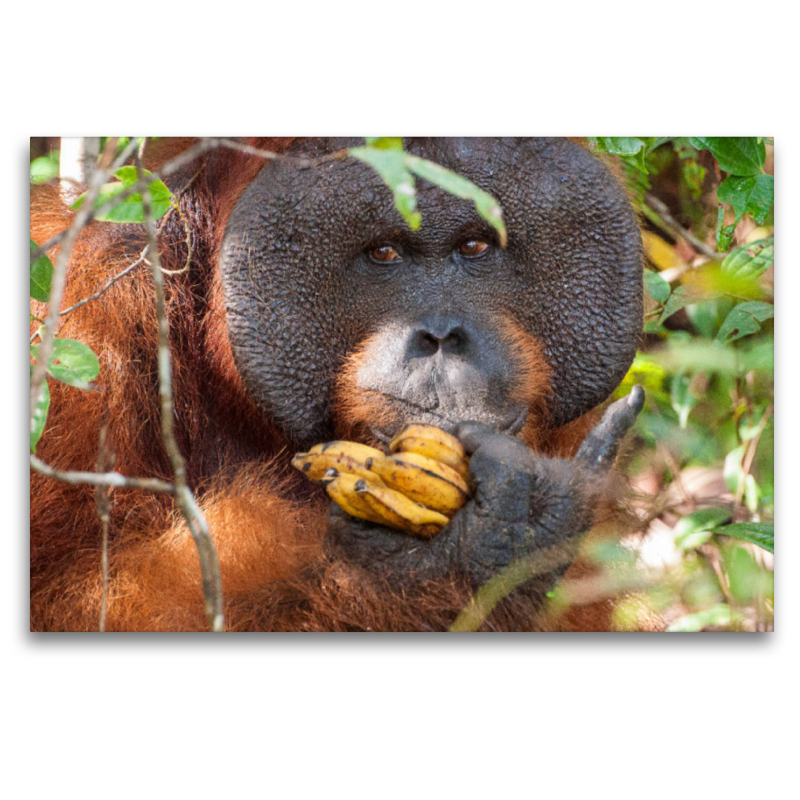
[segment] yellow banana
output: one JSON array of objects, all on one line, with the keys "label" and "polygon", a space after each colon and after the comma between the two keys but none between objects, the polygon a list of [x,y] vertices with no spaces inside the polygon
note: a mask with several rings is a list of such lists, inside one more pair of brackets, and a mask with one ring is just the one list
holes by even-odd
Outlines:
[{"label": "yellow banana", "polygon": [[360,481],[366,485],[366,481],[353,474],[347,473],[337,473],[335,468],[329,468],[321,480],[329,497],[347,513],[352,516],[379,524],[388,524],[383,516],[375,512],[370,504],[360,495],[355,490],[355,484]]},{"label": "yellow banana", "polygon": [[444,515],[416,503],[406,495],[388,488],[375,486],[360,478],[354,485],[356,494],[367,502],[374,513],[382,517],[382,524],[401,530],[412,532],[427,538],[434,536],[450,520]]},{"label": "yellow banana", "polygon": [[466,483],[456,471],[446,465],[416,453],[398,453],[391,456],[371,459],[367,465],[369,469],[378,474],[386,486],[402,493],[412,500],[438,512],[451,516],[464,504],[468,497],[469,489]]},{"label": "yellow banana", "polygon": [[309,449],[309,453],[339,454],[343,454],[348,456],[363,464],[368,458],[383,456],[383,452],[373,447],[355,442],[340,440],[335,440],[330,442],[318,444]]},{"label": "yellow banana", "polygon": [[[315,451],[313,447],[309,452],[296,454],[291,462],[293,466],[307,476],[310,480],[318,482],[322,480],[327,470],[334,467],[339,473],[351,474],[384,485],[376,473],[370,471],[361,460],[348,454],[346,449],[340,448]],[[382,457],[380,451],[374,450],[378,455]],[[357,444],[355,443],[336,443],[340,444]],[[352,451],[358,453],[357,448]]]},{"label": "yellow banana", "polygon": [[433,425],[412,422],[405,425],[390,443],[391,453],[412,452],[425,456],[449,466],[455,470],[466,480],[468,476],[468,460],[464,448],[457,438]]}]

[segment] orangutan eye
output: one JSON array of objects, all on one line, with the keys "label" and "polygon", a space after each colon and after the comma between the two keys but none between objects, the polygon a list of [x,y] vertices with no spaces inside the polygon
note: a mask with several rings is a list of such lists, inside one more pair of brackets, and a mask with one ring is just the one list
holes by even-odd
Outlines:
[{"label": "orangutan eye", "polygon": [[373,248],[369,251],[369,255],[375,262],[386,263],[397,262],[402,260],[396,249],[389,245],[382,245]]},{"label": "orangutan eye", "polygon": [[486,242],[478,240],[468,240],[459,245],[459,253],[466,257],[477,257],[483,255],[488,248],[488,244]]}]

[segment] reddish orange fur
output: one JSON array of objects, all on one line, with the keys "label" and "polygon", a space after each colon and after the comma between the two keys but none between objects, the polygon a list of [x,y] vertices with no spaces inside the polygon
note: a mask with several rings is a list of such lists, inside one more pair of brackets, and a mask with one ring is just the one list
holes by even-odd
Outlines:
[{"label": "reddish orange fur", "polygon": [[[216,264],[224,224],[238,197],[262,166],[260,159],[228,151],[193,178],[194,201],[184,212],[191,217],[196,243],[190,272],[166,278],[179,444],[186,458],[188,478],[208,519],[220,558],[227,628],[231,630],[426,630],[446,628],[471,596],[466,587],[446,582],[411,593],[394,591],[352,565],[327,559],[323,547],[325,500],[291,471],[284,439],[262,417],[247,396],[233,364]],[[100,428],[106,420],[118,471],[131,476],[172,477],[159,432],[160,411],[156,380],[156,322],[151,278],[144,265],[65,319],[59,334],[84,341],[100,356],[101,370],[95,391],[86,392],[51,381],[52,402],[47,427],[36,454],[59,469],[90,470],[95,466]],[[197,557],[191,538],[168,496],[118,489],[113,492],[109,555],[111,572],[107,627],[112,630],[206,630]],[[101,596],[100,529],[91,487],[70,486],[34,473],[31,477],[31,630],[96,630]],[[73,251],[63,308],[89,295],[138,257],[145,242],[140,230],[96,222],[81,234]],[[580,420],[560,432],[546,432],[542,410],[549,387],[547,367],[537,341],[507,319],[498,324],[511,341],[520,376],[518,397],[531,405],[531,421],[524,434],[527,442],[545,452],[570,455],[589,428]],[[340,432],[355,433],[387,411],[351,389],[356,352],[336,384]],[[32,203],[31,237],[41,244],[71,223],[54,187],[38,191]],[[523,615],[516,599],[507,599],[485,624],[485,629],[534,629],[544,623]],[[175,215],[161,236],[164,267],[177,270],[184,266],[184,229]],[[289,139],[252,142],[273,151],[285,148]],[[160,159],[172,155],[174,142],[165,142]]]}]

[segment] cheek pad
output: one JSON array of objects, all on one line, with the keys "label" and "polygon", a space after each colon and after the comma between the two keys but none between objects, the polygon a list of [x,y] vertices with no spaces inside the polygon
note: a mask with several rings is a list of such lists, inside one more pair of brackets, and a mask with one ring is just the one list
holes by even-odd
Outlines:
[{"label": "cheek pad", "polygon": [[[228,222],[221,254],[221,269],[230,337],[237,367],[250,394],[265,414],[297,441],[321,441],[332,431],[330,397],[336,371],[372,320],[358,320],[355,305],[367,308],[372,319],[387,312],[388,294],[404,295],[397,287],[369,291],[354,283],[353,263],[374,234],[391,223],[402,227],[387,188],[367,165],[345,160],[302,171],[285,164],[269,164],[242,195]],[[549,145],[520,143],[492,163],[504,165],[488,178],[471,163],[437,153],[444,165],[476,181],[497,197],[505,211],[511,243],[503,264],[506,271],[514,269],[517,292],[512,299],[513,315],[543,342],[552,370],[551,424],[565,424],[605,400],[623,377],[635,353],[641,326],[641,242],[636,220],[620,186],[597,159],[572,143],[556,140]],[[463,202],[442,194],[439,203],[423,207],[423,226],[438,232],[437,209]],[[510,276],[498,273],[494,279],[498,287]]]}]

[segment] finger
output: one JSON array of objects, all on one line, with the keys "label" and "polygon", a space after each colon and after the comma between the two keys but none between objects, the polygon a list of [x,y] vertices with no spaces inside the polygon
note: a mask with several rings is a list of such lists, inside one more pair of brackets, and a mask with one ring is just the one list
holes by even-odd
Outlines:
[{"label": "finger", "polygon": [[468,455],[472,455],[476,450],[492,438],[499,435],[495,429],[486,424],[475,421],[466,421],[458,424],[452,433],[460,440]]},{"label": "finger", "polygon": [[632,428],[644,404],[644,390],[638,385],[633,388],[628,396],[617,401],[608,408],[600,422],[589,434],[583,442],[573,461],[598,474],[603,474],[609,470],[617,455],[622,441],[627,432]]}]

